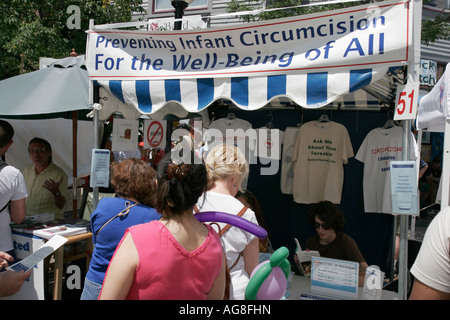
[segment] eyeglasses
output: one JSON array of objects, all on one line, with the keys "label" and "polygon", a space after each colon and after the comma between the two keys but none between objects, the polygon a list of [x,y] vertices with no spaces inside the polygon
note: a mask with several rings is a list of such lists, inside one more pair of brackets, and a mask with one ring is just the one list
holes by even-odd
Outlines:
[{"label": "eyeglasses", "polygon": [[316,229],[320,229],[318,228],[322,227],[322,229],[327,230],[331,229],[331,225],[330,227],[327,223],[322,223],[314,222],[314,228]]},{"label": "eyeglasses", "polygon": [[48,150],[45,148],[39,148],[37,149],[31,149],[30,148],[29,153],[42,153]]}]

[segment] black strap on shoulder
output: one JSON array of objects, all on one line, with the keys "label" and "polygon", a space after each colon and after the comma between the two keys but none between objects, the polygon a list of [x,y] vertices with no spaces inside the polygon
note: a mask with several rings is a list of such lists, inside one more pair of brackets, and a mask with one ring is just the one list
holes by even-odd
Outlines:
[{"label": "black strap on shoulder", "polygon": [[[0,159],[0,170],[7,166],[8,165],[4,160]],[[2,212],[9,206],[10,202],[9,200],[8,203],[0,210],[0,214]]]},{"label": "black strap on shoulder", "polygon": [[0,159],[0,170],[4,167],[8,165],[4,160]]},{"label": "black strap on shoulder", "polygon": [[10,201],[8,201],[8,202],[0,211],[0,213],[4,211],[10,204]]}]

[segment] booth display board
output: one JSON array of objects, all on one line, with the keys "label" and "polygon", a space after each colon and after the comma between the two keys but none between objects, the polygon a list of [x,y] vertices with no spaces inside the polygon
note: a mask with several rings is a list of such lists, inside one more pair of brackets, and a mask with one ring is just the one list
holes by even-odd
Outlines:
[{"label": "booth display board", "polygon": [[311,280],[311,292],[313,293],[326,295],[344,299],[358,299],[358,287],[359,263],[355,262],[333,259],[314,256],[312,257]]},{"label": "booth display board", "polygon": [[260,109],[275,99],[286,97],[302,108],[316,109],[327,105],[342,96],[374,84],[396,68],[408,67],[408,72],[414,72],[415,62],[420,60],[415,56],[420,42],[421,1],[385,1],[353,7],[279,19],[197,30],[157,31],[138,31],[114,29],[113,25],[95,26],[91,19],[86,51],[87,65],[92,89],[94,82],[110,92],[121,102],[133,107],[141,113],[151,115],[172,103],[177,103],[188,112],[197,113],[205,109],[217,100],[229,99],[235,107],[248,111]]}]

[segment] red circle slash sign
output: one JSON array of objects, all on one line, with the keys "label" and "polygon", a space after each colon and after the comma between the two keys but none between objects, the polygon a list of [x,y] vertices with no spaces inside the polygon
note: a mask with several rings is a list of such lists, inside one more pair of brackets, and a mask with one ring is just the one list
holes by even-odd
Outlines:
[{"label": "red circle slash sign", "polygon": [[163,134],[163,128],[160,122],[156,121],[154,121],[150,123],[150,124],[147,131],[147,138],[150,146],[154,148],[155,148],[159,147],[162,141],[164,135]]}]

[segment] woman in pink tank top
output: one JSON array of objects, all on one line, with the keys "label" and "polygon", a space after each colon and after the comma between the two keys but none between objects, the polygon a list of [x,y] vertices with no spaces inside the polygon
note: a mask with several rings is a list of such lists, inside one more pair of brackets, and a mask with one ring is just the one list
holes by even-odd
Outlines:
[{"label": "woman in pink tank top", "polygon": [[205,166],[202,161],[194,161],[194,164],[174,163],[168,155],[159,164],[157,172],[158,191],[156,195],[157,199],[156,210],[162,214],[161,220],[130,227],[126,232],[115,252],[107,271],[99,299],[160,300],[172,300],[223,299],[225,288],[225,273],[226,267],[224,254],[218,234],[210,227],[199,222],[193,214],[193,208],[207,187],[207,175]]}]

